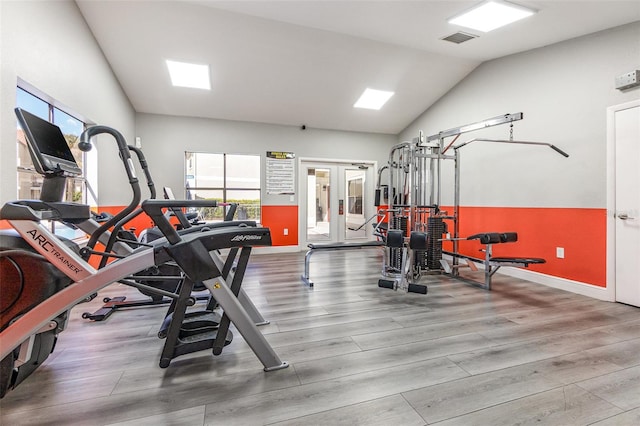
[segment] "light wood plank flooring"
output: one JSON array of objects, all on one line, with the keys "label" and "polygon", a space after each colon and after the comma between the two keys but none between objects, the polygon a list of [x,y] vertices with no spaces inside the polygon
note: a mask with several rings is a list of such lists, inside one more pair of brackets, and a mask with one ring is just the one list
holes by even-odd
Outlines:
[{"label": "light wood plank flooring", "polygon": [[382,260],[377,249],[314,253],[310,276],[317,286],[311,289],[300,284],[304,253],[253,255],[243,286],[270,324],[260,328],[282,359],[291,362],[290,368],[267,373],[238,333],[222,355],[215,357],[206,351],[176,358],[166,370],[157,367],[162,343],[156,336],[165,308],[145,308],[117,312],[105,322],[94,323],[81,319],[82,312],[96,309],[104,296],[128,295],[132,299],[141,297],[136,291],[117,284],[105,289],[96,301],[76,307],[54,353],[36,373],[0,402],[1,425],[429,425],[640,425],[640,309],[616,303],[603,302],[500,275],[494,277],[494,290],[489,292],[444,276],[428,276],[422,279],[429,287],[428,295],[402,293],[376,287]]}]

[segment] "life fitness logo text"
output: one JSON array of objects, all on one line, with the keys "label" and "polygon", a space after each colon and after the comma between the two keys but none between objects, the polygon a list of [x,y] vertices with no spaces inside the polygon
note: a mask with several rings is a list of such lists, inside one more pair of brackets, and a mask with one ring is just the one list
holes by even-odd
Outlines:
[{"label": "life fitness logo text", "polygon": [[253,235],[250,234],[246,235],[237,235],[232,238],[231,241],[238,242],[248,241],[261,240],[263,236],[259,235]]},{"label": "life fitness logo text", "polygon": [[63,253],[59,252],[52,243],[47,240],[42,234],[39,234],[36,230],[27,231],[27,234],[31,235],[32,239],[45,251],[52,254],[60,263],[77,274],[78,274],[84,270],[77,266],[65,257]]}]

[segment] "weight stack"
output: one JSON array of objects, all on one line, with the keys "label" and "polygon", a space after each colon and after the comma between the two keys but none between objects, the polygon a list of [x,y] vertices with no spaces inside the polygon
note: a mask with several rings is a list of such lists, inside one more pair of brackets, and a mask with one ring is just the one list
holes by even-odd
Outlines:
[{"label": "weight stack", "polygon": [[408,218],[404,216],[394,216],[391,221],[390,226],[391,229],[398,229],[402,230],[404,235],[407,236],[408,222]]},{"label": "weight stack", "polygon": [[[389,266],[396,271],[400,272],[402,265],[402,248],[390,248],[390,253]],[[390,225],[390,229],[401,230],[403,231],[403,235],[406,236],[407,234],[408,222],[407,217],[399,216],[394,216],[391,221]]]},{"label": "weight stack", "polygon": [[428,234],[413,231],[411,233],[410,244],[410,248],[413,253],[413,267],[414,271],[422,271],[427,269],[427,252],[426,248],[429,240]]},{"label": "weight stack", "polygon": [[428,258],[427,251],[425,250],[414,250],[414,266],[420,268],[418,269],[422,270],[431,269],[428,265]]},{"label": "weight stack", "polygon": [[426,265],[429,270],[441,269],[440,262],[442,258],[442,241],[439,241],[445,232],[445,224],[442,218],[436,217],[429,217],[427,220],[427,226],[428,238],[426,256]]}]

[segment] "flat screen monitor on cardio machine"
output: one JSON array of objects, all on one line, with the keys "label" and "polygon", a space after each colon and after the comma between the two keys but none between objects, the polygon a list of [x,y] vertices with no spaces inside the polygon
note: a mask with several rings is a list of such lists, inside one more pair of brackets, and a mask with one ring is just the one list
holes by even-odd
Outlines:
[{"label": "flat screen monitor on cardio machine", "polygon": [[31,113],[20,108],[15,108],[15,112],[19,123],[23,130],[27,139],[27,144],[37,172],[45,176],[50,174],[70,176],[77,176],[82,174],[82,171],[75,160],[64,136],[59,127]]}]

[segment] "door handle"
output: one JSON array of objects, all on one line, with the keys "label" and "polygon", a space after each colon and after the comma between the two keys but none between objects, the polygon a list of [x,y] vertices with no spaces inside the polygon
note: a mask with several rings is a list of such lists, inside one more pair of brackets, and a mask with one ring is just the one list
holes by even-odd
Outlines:
[{"label": "door handle", "polygon": [[618,214],[618,218],[622,220],[626,220],[631,219],[631,220],[635,219],[633,217],[629,217],[628,214],[624,213],[620,213],[622,214]]}]

